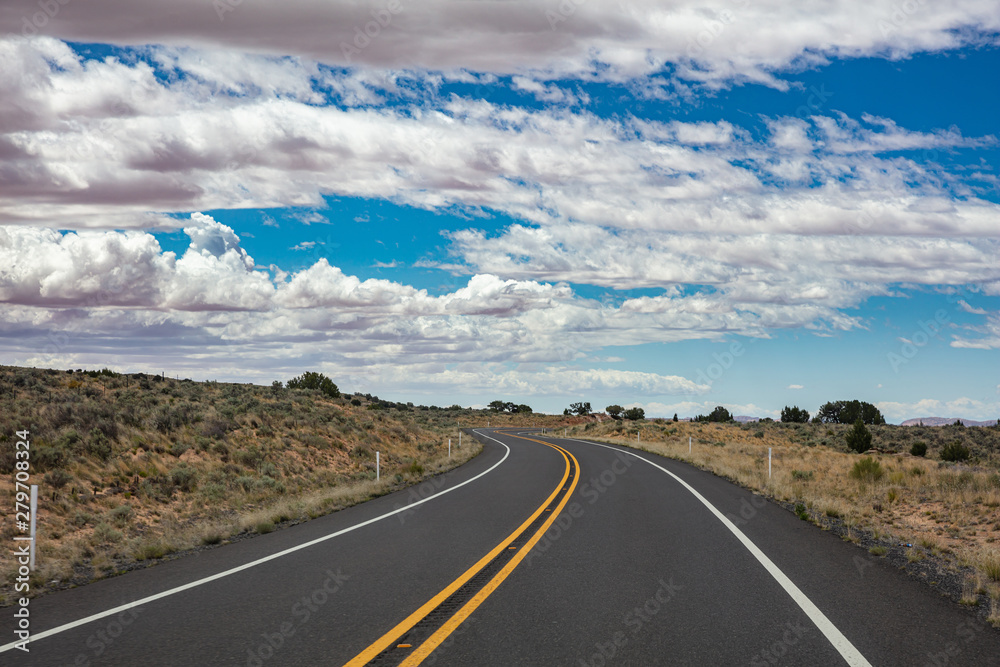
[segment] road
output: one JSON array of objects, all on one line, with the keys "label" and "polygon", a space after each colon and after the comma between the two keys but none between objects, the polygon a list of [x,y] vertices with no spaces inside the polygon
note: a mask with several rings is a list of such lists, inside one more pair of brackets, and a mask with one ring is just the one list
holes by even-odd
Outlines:
[{"label": "road", "polygon": [[[521,430],[478,429],[485,451],[468,464],[428,482],[306,523],[32,601],[30,653],[2,646],[1,665],[504,665],[1000,665],[1000,631],[877,558],[801,520],[788,511],[708,473],[652,454]],[[0,611],[4,642],[14,637],[13,607]]]}]

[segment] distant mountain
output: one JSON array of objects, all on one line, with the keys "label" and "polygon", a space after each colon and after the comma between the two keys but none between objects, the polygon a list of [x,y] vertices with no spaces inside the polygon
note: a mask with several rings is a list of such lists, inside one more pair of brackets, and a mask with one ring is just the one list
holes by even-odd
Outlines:
[{"label": "distant mountain", "polygon": [[[909,419],[901,422],[901,426],[917,426],[922,424],[924,426],[941,426],[953,424],[960,418],[925,417],[921,418]],[[998,422],[995,420],[979,421],[965,419],[961,419],[964,426],[994,426]]]},{"label": "distant mountain", "polygon": [[749,416],[740,415],[742,416],[735,416],[734,419],[735,421],[740,423],[757,422],[761,418]]}]

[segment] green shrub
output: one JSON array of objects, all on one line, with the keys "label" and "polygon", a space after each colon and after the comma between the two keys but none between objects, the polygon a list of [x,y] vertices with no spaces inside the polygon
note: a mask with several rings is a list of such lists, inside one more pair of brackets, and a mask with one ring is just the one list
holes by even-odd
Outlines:
[{"label": "green shrub", "polygon": [[126,504],[123,504],[112,510],[109,514],[109,519],[116,525],[120,527],[124,527],[132,520],[134,513],[130,505]]},{"label": "green shrub", "polygon": [[91,536],[91,542],[96,545],[115,543],[121,541],[123,537],[121,531],[115,529],[107,523],[101,521],[95,528]]},{"label": "green shrub", "polygon": [[86,447],[86,452],[90,455],[103,461],[107,461],[111,457],[112,451],[111,442],[103,431],[97,428],[93,428],[89,435]]},{"label": "green shrub", "polygon": [[798,480],[806,481],[812,479],[814,472],[812,471],[807,471],[793,470],[791,474],[793,479]]},{"label": "green shrub", "polygon": [[270,521],[263,521],[256,524],[256,529],[257,533],[261,534],[265,534],[273,531],[275,527],[274,523]]},{"label": "green shrub", "polygon": [[183,491],[191,491],[197,486],[197,480],[195,471],[182,463],[171,471],[170,476],[171,484]]},{"label": "green shrub", "polygon": [[865,457],[855,462],[849,474],[853,478],[864,483],[872,483],[881,479],[884,475],[884,471],[878,461],[870,457]]},{"label": "green shrub", "polygon": [[858,419],[854,424],[853,428],[847,435],[846,440],[848,448],[854,451],[861,453],[868,451],[871,447],[872,437],[871,433],[864,424],[862,420]]},{"label": "green shrub", "polygon": [[940,460],[954,462],[966,460],[970,457],[970,452],[968,448],[964,446],[961,442],[956,440],[944,446],[940,453]]},{"label": "green shrub", "polygon": [[918,442],[914,442],[910,449],[911,455],[921,457],[925,456],[927,451],[927,444],[921,441],[916,441]]},{"label": "green shrub", "polygon": [[796,515],[803,520],[809,520],[809,515],[806,506],[800,502],[796,504],[794,510]]}]

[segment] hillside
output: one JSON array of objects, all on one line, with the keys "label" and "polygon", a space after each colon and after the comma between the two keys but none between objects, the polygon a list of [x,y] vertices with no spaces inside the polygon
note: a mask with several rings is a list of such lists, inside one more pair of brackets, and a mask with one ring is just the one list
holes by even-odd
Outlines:
[{"label": "hillside", "polygon": [[[177,552],[269,531],[284,522],[304,520],[401,488],[467,460],[481,449],[467,434],[460,450],[458,426],[562,424],[572,420],[535,415],[498,414],[453,407],[412,406],[359,395],[327,396],[323,391],[170,379],[156,376],[0,367],[0,495],[13,500],[16,431],[31,431],[31,482],[40,485],[38,567],[33,577],[32,592],[85,583]],[[10,548],[0,553],[0,574],[11,582],[15,569]],[[0,535],[8,543],[16,531],[13,520],[4,522]],[[381,482],[375,483],[375,451],[381,456]],[[453,458],[447,456],[447,439],[452,438]]]}]

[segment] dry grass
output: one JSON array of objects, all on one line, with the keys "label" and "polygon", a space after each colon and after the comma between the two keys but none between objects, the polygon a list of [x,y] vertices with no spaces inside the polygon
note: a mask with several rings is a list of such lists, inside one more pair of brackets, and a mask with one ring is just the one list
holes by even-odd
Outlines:
[{"label": "dry grass", "polygon": [[[826,515],[843,519],[851,541],[855,527],[923,547],[933,554],[973,566],[980,581],[1000,582],[1000,476],[993,451],[981,454],[978,465],[948,464],[900,453],[871,452],[867,455],[877,467],[878,473],[858,473],[856,467],[863,457],[847,452],[828,425],[802,425],[798,429],[778,424],[745,426],[722,424],[676,422],[629,424],[606,423],[572,430],[575,435],[636,447],[637,429],[643,449],[690,463],[779,500],[804,505],[813,516]],[[908,551],[909,559],[923,558],[923,548]],[[768,447],[772,448],[772,477],[768,477]],[[693,444],[690,455],[687,447],[690,436]]]}]

